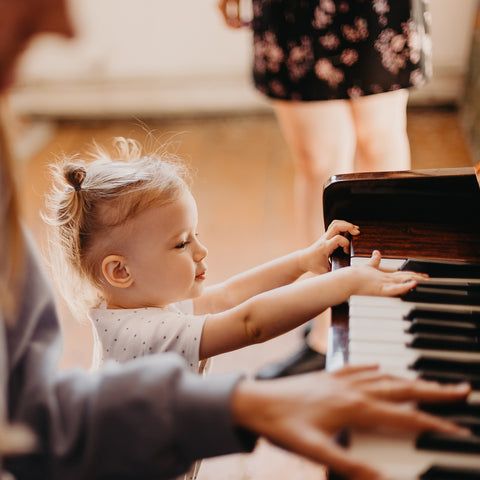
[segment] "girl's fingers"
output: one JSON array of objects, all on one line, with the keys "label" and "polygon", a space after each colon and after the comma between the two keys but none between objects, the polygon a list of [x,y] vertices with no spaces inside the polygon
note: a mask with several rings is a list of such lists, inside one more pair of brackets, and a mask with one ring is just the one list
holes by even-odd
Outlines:
[{"label": "girl's fingers", "polygon": [[381,293],[382,296],[389,296],[393,297],[405,294],[414,287],[415,287],[416,283],[413,279],[405,283],[400,283],[383,285]]},{"label": "girl's fingers", "polygon": [[337,249],[335,248],[341,247],[345,253],[349,253],[350,242],[347,238],[341,235],[337,235],[330,240],[329,241],[329,252],[332,253]]},{"label": "girl's fingers", "polygon": [[349,222],[341,220],[334,220],[330,225],[325,233],[325,237],[327,240],[332,238],[337,235],[347,232],[354,236],[360,233],[359,227]]},{"label": "girl's fingers", "polygon": [[367,263],[368,265],[378,269],[380,265],[381,259],[381,255],[379,251],[378,250],[374,250],[370,258]]},{"label": "girl's fingers", "polygon": [[400,281],[406,281],[409,279],[414,279],[419,281],[423,280],[429,276],[424,274],[408,271],[398,271],[392,273],[392,277],[399,280]]}]

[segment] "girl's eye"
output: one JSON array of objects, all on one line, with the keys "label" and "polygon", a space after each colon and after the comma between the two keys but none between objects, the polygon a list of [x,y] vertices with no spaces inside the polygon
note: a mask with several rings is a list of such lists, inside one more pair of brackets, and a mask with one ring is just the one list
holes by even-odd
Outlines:
[{"label": "girl's eye", "polygon": [[186,242],[182,242],[174,247],[177,249],[182,249],[190,242],[188,242],[184,241]]}]

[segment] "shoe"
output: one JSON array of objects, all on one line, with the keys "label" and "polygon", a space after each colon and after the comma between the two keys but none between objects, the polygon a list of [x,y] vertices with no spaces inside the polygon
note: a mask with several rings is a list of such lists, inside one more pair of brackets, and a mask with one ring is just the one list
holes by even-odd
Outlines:
[{"label": "shoe", "polygon": [[285,360],[276,364],[269,365],[259,370],[255,377],[257,379],[273,379],[298,374],[321,370],[325,368],[326,358],[325,354],[316,351],[312,349],[305,343],[301,349]]}]

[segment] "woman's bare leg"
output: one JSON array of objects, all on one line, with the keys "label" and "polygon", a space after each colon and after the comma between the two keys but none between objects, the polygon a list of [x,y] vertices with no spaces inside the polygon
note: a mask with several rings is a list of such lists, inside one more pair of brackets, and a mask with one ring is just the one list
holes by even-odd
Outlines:
[{"label": "woman's bare leg", "polygon": [[351,101],[352,115],[354,119],[357,142],[357,152],[355,162],[355,171],[381,171],[404,170],[410,169],[410,150],[406,127],[407,123],[406,112],[408,97],[408,89],[403,89],[390,92],[362,97]]},{"label": "woman's bare leg", "polygon": [[[299,242],[303,247],[313,242],[324,232],[323,213],[323,187],[328,178],[335,174],[351,172],[353,168],[353,162],[355,150],[355,132],[352,114],[348,101],[344,100],[330,100],[332,101],[309,102],[275,101],[274,108],[285,139],[292,155],[295,167],[294,199]],[[313,321],[307,341],[310,347],[317,351],[326,352],[327,335],[330,322],[330,311],[326,311]]]},{"label": "woman's bare leg", "polygon": [[316,102],[304,102],[282,101],[276,100],[273,104],[281,129],[294,161],[295,170],[294,198],[298,236],[302,247],[315,241],[324,232],[322,195],[324,184],[329,177],[335,174],[351,172],[353,168],[353,162],[355,149],[355,132],[352,113],[347,100],[336,100]]}]

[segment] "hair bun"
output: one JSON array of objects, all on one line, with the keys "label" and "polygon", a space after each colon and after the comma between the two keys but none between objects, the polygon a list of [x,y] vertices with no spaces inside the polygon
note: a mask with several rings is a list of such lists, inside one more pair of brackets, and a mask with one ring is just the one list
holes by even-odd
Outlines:
[{"label": "hair bun", "polygon": [[83,166],[75,164],[66,164],[63,169],[64,174],[65,178],[70,185],[76,190],[74,191],[80,191],[84,180],[86,176],[86,170]]}]

